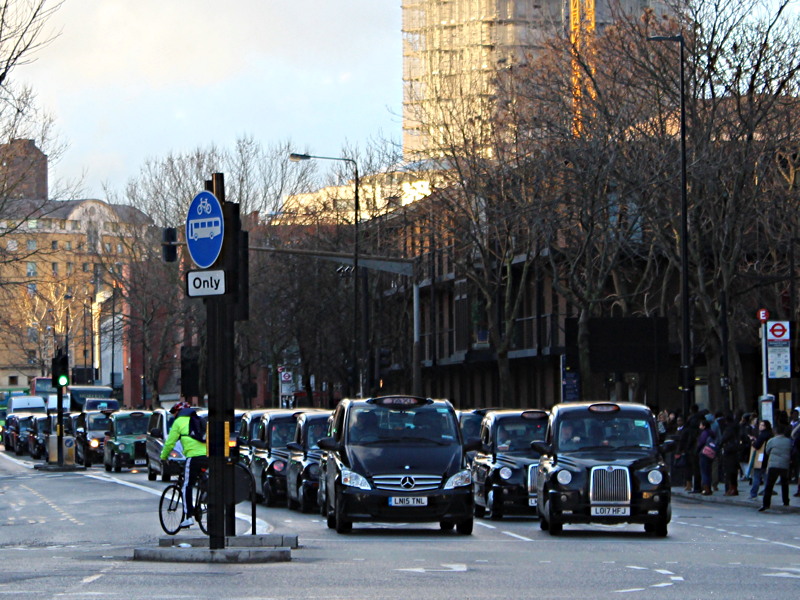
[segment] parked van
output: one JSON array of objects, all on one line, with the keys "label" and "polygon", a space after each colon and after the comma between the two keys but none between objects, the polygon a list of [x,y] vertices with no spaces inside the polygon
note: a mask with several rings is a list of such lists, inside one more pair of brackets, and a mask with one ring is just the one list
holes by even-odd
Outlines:
[{"label": "parked van", "polygon": [[7,411],[9,415],[14,412],[46,413],[46,407],[45,400],[41,396],[23,395],[14,395],[9,398]]}]

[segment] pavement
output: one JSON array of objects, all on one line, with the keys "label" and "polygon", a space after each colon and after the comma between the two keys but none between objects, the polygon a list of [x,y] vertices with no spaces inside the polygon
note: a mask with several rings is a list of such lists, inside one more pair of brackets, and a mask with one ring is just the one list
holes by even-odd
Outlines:
[{"label": "pavement", "polygon": [[[751,484],[740,479],[738,487],[739,496],[725,496],[723,484],[719,484],[718,490],[707,496],[697,493],[686,492],[682,485],[672,487],[672,498],[679,498],[701,503],[708,503],[746,507],[751,508],[755,511],[762,506],[763,495],[759,495],[756,499],[750,499],[749,493]],[[764,512],[773,513],[800,513],[800,497],[793,496],[798,492],[798,482],[790,483],[790,503],[788,507],[783,507],[780,484],[775,487],[770,509]],[[764,487],[762,483],[759,493],[763,494]]]}]

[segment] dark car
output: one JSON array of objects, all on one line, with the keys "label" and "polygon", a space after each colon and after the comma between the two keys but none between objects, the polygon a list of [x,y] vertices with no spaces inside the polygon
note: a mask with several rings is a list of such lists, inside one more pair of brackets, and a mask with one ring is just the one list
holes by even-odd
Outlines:
[{"label": "dark car", "polygon": [[534,446],[542,455],[539,462],[538,481],[540,527],[554,535],[560,534],[565,523],[642,523],[646,531],[661,537],[666,536],[671,518],[671,497],[669,468],[662,456],[670,450],[672,441],[658,446],[658,432],[652,411],[646,405],[624,402],[578,402],[558,405],[552,409],[545,442],[534,442]]},{"label": "dark car", "polygon": [[32,420],[27,433],[27,450],[30,456],[35,459],[45,458],[47,455],[47,448],[48,438],[50,434],[50,428],[51,420],[49,415],[36,415]]},{"label": "dark car", "polygon": [[286,499],[286,470],[289,458],[288,444],[293,440],[296,424],[297,410],[267,409],[258,420],[249,443],[252,453],[249,468],[254,479],[257,497],[267,506],[272,506]]},{"label": "dark car", "polygon": [[493,519],[499,519],[506,514],[537,515],[537,499],[536,476],[540,454],[530,446],[533,440],[544,441],[549,414],[542,410],[498,410],[487,412],[482,421],[480,433],[481,448],[476,454],[471,465],[476,516],[483,517],[488,511]]},{"label": "dark car", "polygon": [[167,410],[163,408],[159,408],[152,411],[148,422],[146,438],[147,470],[148,480],[154,481],[159,475],[162,481],[167,482],[182,469],[183,462],[185,458],[180,440],[176,443],[167,460],[162,460],[160,456],[166,439],[175,417]]},{"label": "dark car", "polygon": [[320,463],[321,451],[318,444],[320,439],[327,436],[329,419],[333,411],[325,410],[297,414],[294,439],[287,446],[290,453],[286,472],[287,488],[287,503],[290,508],[298,508],[303,512],[309,512],[316,506],[319,484]]},{"label": "dark car", "polygon": [[28,432],[34,418],[34,414],[20,412],[16,413],[11,412],[7,417],[5,435],[5,447],[6,451],[12,451],[18,455],[22,455],[27,451],[28,441]]},{"label": "dark car", "polygon": [[110,428],[110,414],[114,411],[102,410],[92,410],[79,413],[75,424],[76,450],[76,462],[87,467],[93,464],[102,462],[104,454],[104,442],[105,434]]},{"label": "dark car", "polygon": [[350,532],[355,521],[420,522],[439,522],[443,531],[456,527],[460,534],[471,534],[473,527],[473,505],[470,472],[466,465],[465,448],[462,441],[455,411],[449,401],[409,396],[386,396],[360,400],[342,400],[335,409],[330,436],[319,441],[319,446],[327,452],[322,468],[320,497],[324,498],[328,526],[340,533]]},{"label": "dark car", "polygon": [[[472,442],[479,439],[481,423],[485,414],[492,410],[498,410],[493,408],[476,408],[478,409],[461,410],[457,412],[463,443]],[[472,461],[477,453],[474,449],[467,452],[467,464],[471,467]]]},{"label": "dark car", "polygon": [[110,427],[104,440],[104,452],[103,461],[105,470],[119,472],[124,468],[143,466],[147,465],[146,442],[147,428],[151,411],[119,411],[110,414]]},{"label": "dark car", "polygon": [[240,422],[237,440],[239,455],[239,462],[248,468],[252,460],[254,450],[250,445],[250,441],[253,437],[261,417],[268,409],[258,409],[246,411],[243,415]]}]

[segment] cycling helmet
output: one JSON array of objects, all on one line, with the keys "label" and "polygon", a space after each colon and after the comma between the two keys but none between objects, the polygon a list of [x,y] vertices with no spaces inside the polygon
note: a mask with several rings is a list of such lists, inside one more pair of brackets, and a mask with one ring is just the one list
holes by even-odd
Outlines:
[{"label": "cycling helmet", "polygon": [[183,401],[179,401],[171,407],[169,412],[174,415],[176,415],[182,410],[187,408],[191,408],[191,404],[187,402]]}]

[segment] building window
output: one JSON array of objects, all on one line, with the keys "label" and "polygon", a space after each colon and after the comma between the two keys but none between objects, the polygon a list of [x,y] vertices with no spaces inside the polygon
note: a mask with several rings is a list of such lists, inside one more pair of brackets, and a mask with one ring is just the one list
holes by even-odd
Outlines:
[{"label": "building window", "polygon": [[34,283],[30,283],[27,285],[27,289],[29,296],[35,296],[37,291],[37,285]]},{"label": "building window", "polygon": [[122,254],[122,244],[117,244],[117,254]]},{"label": "building window", "polygon": [[52,265],[52,272],[53,276],[58,276],[58,264],[57,262],[53,262]]},{"label": "building window", "polygon": [[105,243],[104,246],[105,252],[106,254],[110,254],[111,252],[111,244],[109,243]]},{"label": "building window", "polygon": [[58,242],[57,240],[53,240],[51,243],[51,249],[53,250],[57,250],[58,248]]},{"label": "building window", "polygon": [[88,273],[91,272],[91,267],[90,263],[83,263],[82,268],[82,269],[84,273]]},{"label": "building window", "polygon": [[34,239],[28,239],[26,243],[27,249],[32,251],[37,249],[37,241]]},{"label": "building window", "polygon": [[72,241],[66,241],[65,244],[65,249],[68,250],[72,251]]},{"label": "building window", "polygon": [[17,386],[19,385],[18,376],[9,376],[8,378],[8,382],[9,386]]},{"label": "building window", "polygon": [[16,251],[18,248],[18,244],[17,240],[8,240],[7,245],[7,250],[10,251]]},{"label": "building window", "polygon": [[38,222],[36,219],[32,219],[27,222],[28,224],[28,228],[31,229],[37,229],[38,227]]},{"label": "building window", "polygon": [[37,270],[36,263],[34,262],[28,262],[27,265],[26,272],[26,276],[29,277],[36,277],[37,275]]},{"label": "building window", "polygon": [[80,230],[81,228],[81,222],[79,221],[74,220],[69,222],[71,223],[70,228],[73,230]]},{"label": "building window", "polygon": [[28,364],[36,364],[37,362],[37,354],[35,350],[27,350],[27,356]]},{"label": "building window", "polygon": [[74,271],[74,267],[73,263],[67,261],[66,266],[66,275],[70,276],[71,275],[72,275]]}]

